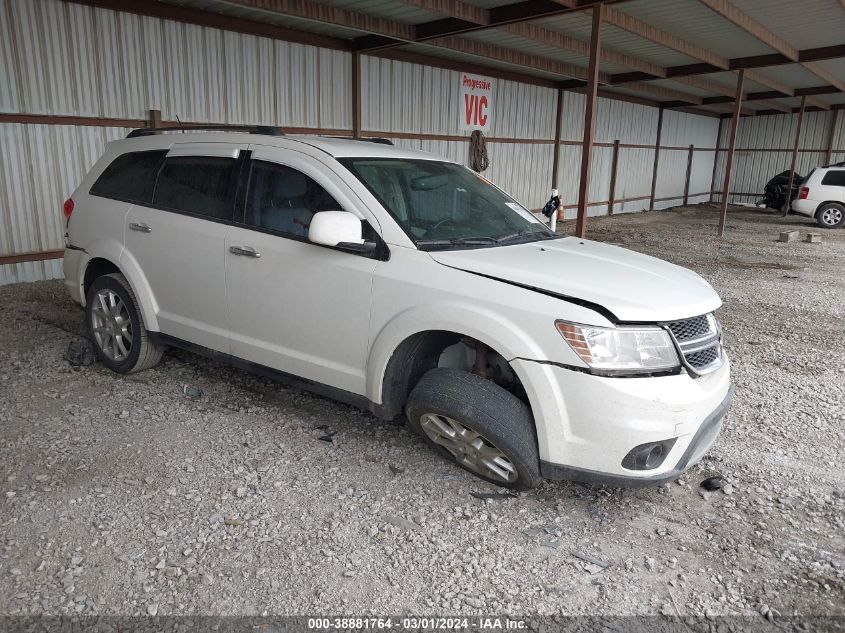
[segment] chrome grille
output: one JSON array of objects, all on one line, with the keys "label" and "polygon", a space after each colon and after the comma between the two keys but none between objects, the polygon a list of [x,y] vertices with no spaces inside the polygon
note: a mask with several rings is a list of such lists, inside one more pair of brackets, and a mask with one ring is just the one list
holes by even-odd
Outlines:
[{"label": "chrome grille", "polygon": [[697,374],[704,374],[712,372],[722,366],[722,355],[721,332],[716,320],[712,315],[702,315],[686,319],[669,322],[665,324],[671,333],[679,350],[683,356],[687,367]]},{"label": "chrome grille", "polygon": [[674,335],[678,342],[682,342],[703,337],[711,332],[711,328],[706,315],[690,318],[689,319],[671,322],[667,324]]}]

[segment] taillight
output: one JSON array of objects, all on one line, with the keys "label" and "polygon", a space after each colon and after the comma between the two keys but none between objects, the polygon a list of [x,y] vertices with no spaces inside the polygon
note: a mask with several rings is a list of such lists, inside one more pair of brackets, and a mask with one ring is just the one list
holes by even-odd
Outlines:
[{"label": "taillight", "polygon": [[809,188],[807,187],[801,187],[799,193],[799,199],[807,199],[809,194]]},{"label": "taillight", "polygon": [[64,202],[63,207],[63,212],[65,219],[69,220],[73,212],[74,208],[74,201],[70,198]]}]

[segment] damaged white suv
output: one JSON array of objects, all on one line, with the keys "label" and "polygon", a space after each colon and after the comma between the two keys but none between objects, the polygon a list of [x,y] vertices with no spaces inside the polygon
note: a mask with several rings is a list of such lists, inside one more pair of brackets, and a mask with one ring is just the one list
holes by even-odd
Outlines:
[{"label": "damaged white suv", "polygon": [[674,478],[699,459],[714,442],[733,394],[720,326],[713,313],[722,303],[709,284],[692,271],[621,248],[553,233],[532,214],[484,178],[459,165],[425,153],[396,148],[388,142],[285,136],[274,128],[177,134],[164,130],[138,130],[111,145],[64,206],[68,224],[64,271],[71,296],[86,308],[87,327],[100,360],[116,372],[127,373],[155,366],[167,346],[187,348],[368,410],[388,420],[404,413],[413,427],[444,457],[488,480],[511,488],[531,488],[545,476],[619,485],[651,484]]}]

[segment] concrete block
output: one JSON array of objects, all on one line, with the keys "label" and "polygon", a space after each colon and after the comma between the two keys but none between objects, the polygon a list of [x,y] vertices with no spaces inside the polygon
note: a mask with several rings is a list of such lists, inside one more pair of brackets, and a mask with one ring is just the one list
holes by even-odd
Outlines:
[{"label": "concrete block", "polygon": [[817,233],[807,233],[805,240],[808,243],[822,243],[821,234]]},{"label": "concrete block", "polygon": [[799,231],[785,231],[780,233],[779,237],[779,241],[784,242],[790,242],[798,240],[799,235]]}]

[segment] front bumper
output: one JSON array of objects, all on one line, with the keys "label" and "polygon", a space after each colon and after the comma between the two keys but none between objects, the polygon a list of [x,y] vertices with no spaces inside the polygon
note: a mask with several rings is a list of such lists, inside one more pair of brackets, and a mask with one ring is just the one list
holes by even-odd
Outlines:
[{"label": "front bumper", "polygon": [[[730,364],[726,355],[723,366],[710,374],[694,377],[685,371],[677,375],[623,378],[598,376],[549,363],[515,360],[512,364],[527,392],[535,419],[542,474],[548,478],[571,479],[628,486],[652,485],[674,478],[699,460],[715,441],[734,392],[730,379]],[[625,456],[638,445],[674,440],[671,448],[657,467],[647,470],[635,470],[621,466]]]},{"label": "front bumper", "polygon": [[635,476],[604,473],[586,469],[572,467],[540,461],[541,476],[550,479],[563,479],[597,485],[603,485],[615,487],[641,487],[658,485],[676,479],[690,466],[694,464],[709,450],[720,432],[723,418],[726,414],[735,391],[732,385],[723,402],[704,420],[678,461],[670,470],[661,472],[657,475]]}]

